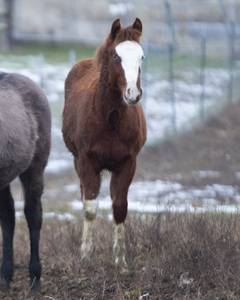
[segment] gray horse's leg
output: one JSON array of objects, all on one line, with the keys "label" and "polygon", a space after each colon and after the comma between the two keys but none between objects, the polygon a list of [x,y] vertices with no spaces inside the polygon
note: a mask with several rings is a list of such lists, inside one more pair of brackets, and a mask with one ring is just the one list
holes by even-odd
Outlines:
[{"label": "gray horse's leg", "polygon": [[9,185],[7,187],[0,191],[0,219],[2,231],[3,247],[3,253],[1,269],[1,284],[4,286],[8,288],[13,276],[13,240],[15,224],[15,215],[14,204]]},{"label": "gray horse's leg", "polygon": [[41,198],[43,191],[43,170],[33,165],[24,173],[20,175],[20,178],[23,186],[25,199],[25,204],[24,211],[26,219],[28,224],[30,239],[30,252],[31,250],[29,267],[30,283],[32,289],[36,289],[40,287],[40,283],[41,271],[42,270],[41,265],[39,253],[39,246],[40,234],[42,223],[42,209]]}]

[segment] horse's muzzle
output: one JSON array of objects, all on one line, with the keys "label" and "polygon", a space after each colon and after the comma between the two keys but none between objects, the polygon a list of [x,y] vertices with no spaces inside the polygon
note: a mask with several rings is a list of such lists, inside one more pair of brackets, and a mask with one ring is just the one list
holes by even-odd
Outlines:
[{"label": "horse's muzzle", "polygon": [[124,93],[124,97],[123,97],[126,103],[132,105],[136,104],[141,100],[142,94],[142,89],[140,88],[141,89],[136,89],[134,92],[134,93],[129,92],[128,90]]}]

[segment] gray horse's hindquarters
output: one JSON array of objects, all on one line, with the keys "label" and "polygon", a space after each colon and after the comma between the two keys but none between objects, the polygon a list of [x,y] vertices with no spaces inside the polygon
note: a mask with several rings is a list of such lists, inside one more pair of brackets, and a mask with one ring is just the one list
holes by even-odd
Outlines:
[{"label": "gray horse's hindquarters", "polygon": [[0,189],[7,185],[16,177],[27,169],[30,165],[35,156],[41,155],[41,168],[45,167],[49,155],[50,143],[50,136],[51,122],[49,104],[42,90],[32,81],[23,75],[13,74],[6,74],[0,77]]},{"label": "gray horse's hindquarters", "polygon": [[24,213],[28,224],[30,240],[30,252],[29,269],[30,285],[32,289],[38,289],[40,286],[40,281],[42,270],[39,252],[39,244],[42,221],[42,211],[41,198],[44,187],[44,182],[43,177],[49,154],[50,146],[51,119],[49,106],[46,97],[39,87],[32,81],[24,76],[16,74],[0,74],[0,221],[2,232],[2,261],[0,269],[0,288],[8,288],[12,280],[14,271],[13,252],[13,242],[15,223],[15,219],[14,200],[11,193],[10,184],[15,177],[19,176],[23,188],[24,196]]}]

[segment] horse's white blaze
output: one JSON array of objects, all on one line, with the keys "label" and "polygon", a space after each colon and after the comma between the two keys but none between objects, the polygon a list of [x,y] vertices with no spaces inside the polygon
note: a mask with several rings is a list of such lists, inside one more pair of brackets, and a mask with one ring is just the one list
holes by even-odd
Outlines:
[{"label": "horse's white blaze", "polygon": [[82,238],[81,251],[82,259],[89,259],[91,254],[92,253],[94,248],[93,239],[93,223],[96,217],[97,211],[98,202],[95,200],[84,200],[84,218],[83,229]]},{"label": "horse's white blaze", "polygon": [[139,70],[141,67],[142,59],[144,55],[143,49],[142,48],[139,43],[138,43],[134,41],[124,41],[116,46],[116,52],[121,59],[122,68],[123,68],[125,75],[127,85],[126,87],[125,98],[129,101],[133,101],[133,103],[140,94],[140,92],[137,86],[137,82]]}]

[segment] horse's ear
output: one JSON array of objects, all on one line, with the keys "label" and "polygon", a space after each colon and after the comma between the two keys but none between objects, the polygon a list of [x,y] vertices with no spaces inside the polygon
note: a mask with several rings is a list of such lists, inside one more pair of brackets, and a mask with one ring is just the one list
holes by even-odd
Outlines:
[{"label": "horse's ear", "polygon": [[132,27],[142,33],[142,23],[140,19],[138,18],[136,18],[132,26]]},{"label": "horse's ear", "polygon": [[111,36],[112,40],[115,40],[116,36],[121,29],[121,26],[120,19],[116,19],[112,24],[111,31]]}]

